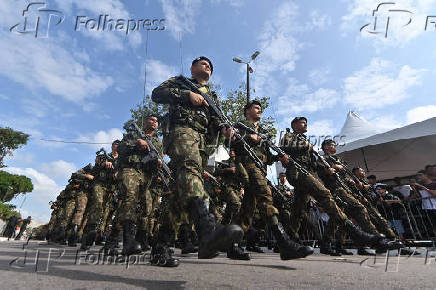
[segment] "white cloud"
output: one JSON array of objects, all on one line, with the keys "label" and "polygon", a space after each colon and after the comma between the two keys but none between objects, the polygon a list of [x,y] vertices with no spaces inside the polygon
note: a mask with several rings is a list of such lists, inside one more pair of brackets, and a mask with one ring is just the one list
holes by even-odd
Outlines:
[{"label": "white cloud", "polygon": [[331,136],[336,133],[336,130],[331,120],[323,119],[325,120],[318,120],[313,122],[309,122],[308,125],[308,130],[307,135],[313,136],[327,136],[327,135]]},{"label": "white cloud", "polygon": [[195,26],[196,24],[195,19],[200,11],[201,4],[201,0],[160,0],[164,14],[165,19],[167,24],[167,28],[171,33],[174,38],[178,40],[180,35],[182,36],[187,33],[191,34],[195,32]]},{"label": "white cloud", "polygon": [[[14,174],[25,175],[31,179],[34,187],[34,189],[31,193],[27,193],[26,201],[23,206],[23,212],[25,211],[27,215],[42,217],[44,217],[45,221],[48,221],[49,213],[50,211],[48,203],[51,200],[55,200],[56,197],[62,189],[55,181],[46,175],[38,171],[33,168],[24,168],[9,167],[2,169],[8,172]],[[19,196],[19,201],[18,198],[11,202],[14,203],[19,207],[23,198]]]},{"label": "white cloud", "polygon": [[[84,1],[76,0],[55,0],[60,9],[66,13],[71,14],[74,6],[80,11],[87,11],[86,15],[90,18],[98,19],[98,15],[109,15],[110,18],[115,19],[125,19],[127,20],[133,18],[127,10],[122,2],[118,0],[107,0],[103,1],[93,0]],[[125,48],[123,44],[127,41],[132,47],[137,47],[141,44],[142,40],[141,32],[135,31],[127,35],[126,36],[124,31],[99,31],[80,29],[80,31],[84,36],[93,38],[99,41],[102,47],[109,50],[121,50]],[[76,20],[74,16],[74,25]]]},{"label": "white cloud", "polygon": [[338,94],[335,90],[322,88],[318,89],[314,91],[304,84],[300,84],[295,80],[291,80],[285,93],[287,95],[278,97],[278,109],[277,114],[282,115],[291,116],[296,114],[305,113],[310,113],[333,107],[339,100]]},{"label": "white cloud", "polygon": [[408,89],[412,87],[420,84],[421,76],[425,70],[412,68],[406,64],[398,69],[390,62],[380,59],[374,58],[370,64],[361,70],[356,72],[351,76],[345,79],[344,84],[344,101],[354,106],[359,109],[369,109],[380,108],[389,105],[395,104],[409,97]]},{"label": "white cloud", "polygon": [[104,130],[99,131],[96,133],[84,135],[77,138],[77,141],[84,142],[97,143],[99,144],[89,144],[90,147],[97,149],[104,147],[105,149],[110,151],[111,145],[112,142],[117,139],[121,140],[123,138],[123,134],[121,130],[117,128],[112,128],[107,131],[102,131]]},{"label": "white cloud", "polygon": [[330,69],[326,68],[318,68],[310,71],[308,76],[309,80],[313,85],[318,86],[323,84],[327,82],[329,78],[330,73]]},{"label": "white cloud", "polygon": [[[351,31],[357,35],[373,40],[375,45],[392,46],[402,45],[407,43],[425,33],[426,16],[435,14],[436,0],[401,0],[391,1],[396,4],[390,4],[382,5],[376,13],[377,17],[377,31],[384,33],[379,34],[372,34],[367,31],[373,31],[374,19],[371,13],[384,1],[372,0],[354,0],[348,3],[348,13],[342,17],[341,29],[346,33]],[[384,36],[387,18],[389,15],[388,38]],[[412,12],[413,14],[402,12],[395,12],[389,11],[390,9],[405,10]],[[359,33],[360,28],[367,23],[369,26],[365,28]],[[406,25],[410,19],[411,23]]]},{"label": "white cloud", "polygon": [[311,21],[306,24],[306,29],[313,30],[317,29],[318,30],[322,30],[324,29],[332,24],[332,20],[330,16],[326,14],[323,14],[317,10],[315,10],[310,13],[310,20]]},{"label": "white cloud", "polygon": [[436,106],[434,105],[429,105],[427,106],[420,106],[412,109],[407,112],[407,123],[410,124],[417,122],[423,121],[430,118],[435,117],[436,117]]},{"label": "white cloud", "polygon": [[387,115],[380,115],[373,118],[369,119],[369,122],[375,126],[377,130],[377,133],[381,133],[397,128],[404,126],[404,123],[398,120],[396,116],[389,114]]},{"label": "white cloud", "polygon": [[280,83],[276,77],[272,77],[272,73],[280,76],[295,70],[296,62],[299,58],[298,53],[303,46],[296,38],[294,34],[299,28],[297,20],[298,10],[298,6],[290,0],[283,3],[273,11],[265,22],[259,34],[259,40],[258,44],[261,54],[253,65],[255,72],[253,79],[253,86],[258,94],[263,95],[276,95],[280,90]]},{"label": "white cloud", "polygon": [[66,180],[70,177],[72,173],[76,171],[76,167],[74,163],[67,162],[63,160],[59,160],[48,163],[45,163],[41,164],[41,171],[48,176],[56,180]]},{"label": "white cloud", "polygon": [[152,89],[159,85],[161,83],[168,79],[170,77],[177,75],[177,71],[176,67],[169,65],[166,64],[158,60],[152,59],[148,60],[147,61],[147,79],[146,92],[151,93]]},{"label": "white cloud", "polygon": [[232,7],[242,7],[244,4],[245,0],[211,0],[211,3],[215,4],[219,4],[223,3],[227,4]]},{"label": "white cloud", "polygon": [[76,60],[67,49],[53,39],[44,39],[44,41],[23,35],[18,35],[11,33],[0,33],[2,37],[2,44],[0,47],[0,66],[7,69],[0,70],[0,74],[17,82],[31,89],[44,89],[54,95],[59,96],[71,102],[81,103],[85,100],[99,95],[109,87],[113,82],[112,78],[98,73]]}]

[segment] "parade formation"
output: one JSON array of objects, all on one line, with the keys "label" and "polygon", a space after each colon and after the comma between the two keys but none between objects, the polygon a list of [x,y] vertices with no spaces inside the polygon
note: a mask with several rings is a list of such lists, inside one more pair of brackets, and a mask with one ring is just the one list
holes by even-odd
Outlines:
[{"label": "parade formation", "polygon": [[[180,247],[182,254],[198,253],[198,259],[212,259],[224,251],[229,259],[250,260],[250,252],[264,252],[259,243],[262,236],[269,241],[268,246],[284,260],[301,259],[313,254],[314,248],[303,241],[308,232],[317,241],[322,254],[336,256],[353,254],[345,248],[345,241],[349,239],[361,255],[372,255],[394,249],[407,253],[406,242],[401,232],[391,227],[386,215],[379,212],[381,202],[373,185],[367,182],[364,169],[348,167],[336,154],[336,142],[330,139],[323,140],[320,154],[305,135],[310,121],[305,117],[290,118],[291,129],[276,142],[274,133],[260,125],[263,109],[260,101],[252,100],[244,107],[244,119],[232,123],[221,109],[215,92],[210,89],[208,82],[213,72],[213,65],[209,58],[202,56],[192,60],[191,78],[179,76],[168,79],[153,90],[151,98],[154,102],[168,106],[167,122],[161,139],[157,134],[163,116],[148,115],[138,124],[132,121],[125,125],[126,132],[121,140],[114,140],[109,154],[103,149],[97,152],[94,165],[89,164],[72,174],[68,184],[51,205],[52,213],[48,228],[47,238],[48,242],[77,247],[80,240],[80,249],[86,251],[97,245],[102,245],[106,255],[127,256],[150,251],[150,263],[155,266],[176,267],[183,263],[174,254],[174,246]],[[226,146],[230,159],[208,166],[208,160],[219,142]],[[329,217],[322,232],[310,217],[310,209],[315,206]],[[280,162],[285,171],[280,173],[277,186],[267,178],[267,166]],[[426,175],[431,181],[435,179],[433,166]]]}]

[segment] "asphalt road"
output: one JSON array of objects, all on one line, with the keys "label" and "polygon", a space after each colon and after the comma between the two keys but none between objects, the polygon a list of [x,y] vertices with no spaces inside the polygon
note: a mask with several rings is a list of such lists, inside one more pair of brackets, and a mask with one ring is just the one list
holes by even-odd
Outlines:
[{"label": "asphalt road", "polygon": [[386,256],[379,256],[375,259],[356,255],[338,258],[317,254],[303,259],[282,262],[277,253],[252,254],[252,261],[235,261],[227,259],[224,253],[212,260],[197,260],[195,253],[182,257],[177,249],[175,254],[181,258],[181,265],[176,268],[164,268],[152,266],[147,262],[147,255],[132,257],[129,264],[109,260],[98,255],[97,248],[86,255],[73,248],[48,245],[44,242],[31,241],[27,246],[24,242],[13,241],[9,242],[0,242],[0,289],[133,289],[137,288],[158,289],[263,289],[313,288],[320,289],[333,288],[337,289],[348,288],[378,289],[403,288],[407,289],[436,288],[436,257],[429,257],[436,253],[429,250],[427,260],[425,256],[426,249],[419,249],[422,255],[413,257],[397,256],[392,252],[386,265]]}]

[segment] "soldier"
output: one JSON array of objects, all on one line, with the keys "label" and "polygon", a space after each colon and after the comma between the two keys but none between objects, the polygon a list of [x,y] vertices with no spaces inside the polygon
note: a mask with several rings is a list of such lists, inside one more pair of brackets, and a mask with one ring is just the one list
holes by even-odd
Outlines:
[{"label": "soldier", "polygon": [[281,194],[278,193],[273,195],[273,203],[275,207],[279,210],[279,215],[278,217],[288,235],[292,233],[289,232],[290,226],[290,208],[294,198],[293,197],[291,190],[286,184],[286,174],[283,172],[279,174],[279,182],[277,188]]},{"label": "soldier", "polygon": [[[338,203],[346,215],[354,219],[361,228],[368,233],[376,235],[379,233],[374,225],[366,208],[355,196],[352,190],[355,185],[354,181],[346,176],[342,160],[335,155],[337,143],[330,139],[325,139],[321,146],[324,153],[323,159],[333,168],[342,181],[346,188],[339,184],[332,172],[326,171],[324,167],[320,166],[318,170],[318,174],[325,186],[329,189],[333,196],[341,200],[344,204]],[[324,233],[324,237],[320,249],[322,254],[328,254],[336,256],[342,254],[351,254],[342,248],[343,241],[345,237],[345,233],[341,228],[336,234],[337,237],[335,250],[331,246],[331,240],[337,227],[333,218],[328,223]],[[358,255],[375,255],[375,253],[366,247],[358,246]],[[388,228],[388,238],[395,238],[395,234]],[[370,213],[377,215],[374,219],[380,214],[374,210]],[[354,189],[358,191],[355,187]]]},{"label": "soldier", "polygon": [[[355,242],[360,245],[366,244],[382,248],[387,248],[389,246],[384,236],[368,234],[355,226],[337,205],[330,192],[320,181],[315,178],[315,173],[319,165],[315,159],[313,146],[303,133],[307,133],[307,119],[304,117],[297,117],[290,122],[294,133],[289,132],[285,134],[280,143],[283,150],[303,168],[300,169],[293,163],[287,160],[283,164],[286,168],[287,179],[294,188],[295,201],[291,208],[291,224],[293,232],[296,237],[300,227],[301,221],[301,217],[311,196],[313,196],[318,203],[329,216],[333,220],[348,233]],[[323,169],[330,173],[334,173],[334,169],[330,168]]]},{"label": "soldier", "polygon": [[89,180],[79,185],[81,186],[77,188],[75,196],[75,210],[72,219],[71,226],[70,224],[71,231],[68,240],[68,245],[73,247],[77,246],[79,227],[81,225],[87,206],[91,180],[93,180],[93,175],[91,175],[92,167],[89,165],[77,171],[77,174],[82,174],[82,178],[86,178],[83,180]]},{"label": "soldier", "polygon": [[[257,157],[261,159],[264,163],[264,170],[258,168],[239,142],[233,142],[232,146],[235,148],[237,162],[241,162],[248,173],[249,179],[248,185],[244,189],[244,195],[239,215],[237,219],[238,224],[247,232],[256,208],[258,208],[262,219],[268,224],[277,242],[280,249],[280,256],[282,260],[287,260],[305,257],[313,253],[313,249],[296,243],[289,238],[278,219],[279,211],[274,207],[272,193],[266,175],[266,165],[270,165],[279,160],[285,161],[285,156],[273,156],[266,143],[262,141],[259,135],[255,134],[246,134],[244,138],[247,143],[254,151]],[[244,109],[244,115],[247,119],[240,122],[246,126],[261,134],[269,135],[270,133],[258,123],[262,115],[262,108],[260,102],[254,100],[247,104]],[[244,258],[243,254],[233,248],[228,252],[228,256],[235,259]]]},{"label": "soldier", "polygon": [[120,140],[116,140],[112,142],[111,148],[111,152],[107,155],[107,159],[104,164],[106,168],[110,169],[110,173],[112,173],[112,178],[108,177],[107,191],[103,203],[104,207],[103,211],[103,215],[101,221],[100,229],[101,233],[105,233],[108,226],[111,222],[115,209],[114,204],[114,199],[117,194],[118,188],[117,175],[118,177],[118,147],[120,143]]},{"label": "soldier", "polygon": [[[232,135],[232,128],[222,128],[218,119],[209,108],[209,105],[202,95],[193,92],[181,83],[179,78],[175,77],[166,81],[152,91],[152,100],[157,103],[169,105],[169,130],[166,143],[168,152],[175,175],[177,191],[173,192],[171,196],[173,208],[166,213],[157,235],[157,242],[152,251],[152,263],[161,262],[160,266],[177,266],[180,262],[172,257],[172,251],[168,246],[173,229],[171,228],[175,221],[170,221],[169,216],[179,215],[183,212],[188,213],[190,222],[194,224],[200,242],[198,254],[198,258],[212,258],[218,255],[219,250],[234,243],[242,238],[242,230],[237,226],[219,226],[213,216],[209,213],[207,201],[208,197],[204,189],[203,178],[203,173],[209,154],[207,145],[215,141],[221,128],[221,133],[228,138]],[[213,70],[212,62],[207,57],[199,57],[193,60],[191,68],[191,82],[195,83],[202,92],[210,94],[216,100],[216,95],[212,92],[207,84]]]},{"label": "soldier", "polygon": [[[135,239],[136,233],[135,225],[137,224],[139,215],[144,215],[147,217],[151,214],[152,200],[148,190],[152,180],[157,172],[158,168],[162,166],[162,162],[157,155],[150,154],[150,144],[145,140],[140,138],[139,133],[134,131],[128,131],[124,136],[118,148],[119,154],[119,165],[120,194],[121,202],[118,210],[116,219],[119,220],[123,228],[123,249],[122,254],[127,255],[137,254],[141,252],[141,244]],[[156,135],[156,131],[159,125],[157,116],[153,115],[149,115],[144,120],[144,133],[149,139],[153,146],[158,150],[158,154],[162,156],[162,143]],[[143,230],[138,238],[142,243],[145,238],[146,232]],[[146,163],[142,162],[144,158],[150,158]],[[140,205],[141,212],[138,212],[138,205]]]},{"label": "soldier", "polygon": [[241,198],[240,196],[241,184],[240,172],[237,168],[235,161],[236,155],[234,151],[235,150],[231,150],[229,156],[230,154],[230,159],[219,166],[215,171],[215,175],[221,177],[222,186],[220,196],[226,204],[225,211],[221,223],[225,225],[230,224],[233,219],[238,213],[240,209],[241,205]]},{"label": "soldier", "polygon": [[21,224],[19,233],[18,234],[15,238],[15,240],[20,240],[21,237],[24,232],[27,228],[28,224],[29,225],[31,221],[31,216],[28,216],[26,219],[22,220],[22,224]]}]

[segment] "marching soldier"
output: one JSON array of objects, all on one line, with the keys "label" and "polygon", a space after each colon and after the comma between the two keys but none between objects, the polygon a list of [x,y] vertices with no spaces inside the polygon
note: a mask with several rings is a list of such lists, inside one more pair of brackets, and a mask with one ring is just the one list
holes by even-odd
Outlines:
[{"label": "marching soldier", "polygon": [[[307,119],[304,117],[298,117],[292,120],[291,124],[293,132],[286,133],[280,143],[283,150],[285,152],[303,168],[298,168],[296,164],[290,161],[286,160],[282,162],[286,168],[286,174],[289,182],[294,188],[295,201],[291,208],[291,224],[295,237],[300,229],[301,217],[311,196],[313,196],[320,206],[329,216],[333,220],[348,233],[357,244],[366,244],[380,248],[388,248],[389,244],[383,235],[375,235],[369,234],[356,227],[348,218],[345,214],[337,205],[331,193],[320,181],[315,178],[316,171],[319,165],[314,155],[314,150],[312,145],[303,133],[307,133]],[[335,172],[333,168],[324,168],[325,172],[333,174]]]},{"label": "marching soldier", "polygon": [[[169,155],[174,172],[177,190],[172,193],[172,209],[166,213],[157,235],[157,244],[152,248],[151,262],[163,266],[175,266],[179,264],[178,260],[172,257],[172,251],[169,247],[170,240],[174,222],[169,220],[170,215],[179,215],[183,212],[188,213],[190,222],[194,224],[200,242],[198,254],[198,258],[214,258],[223,247],[229,246],[242,238],[242,230],[237,226],[220,226],[209,212],[207,203],[208,197],[204,189],[203,173],[208,157],[213,152],[208,152],[208,145],[215,141],[220,130],[224,136],[229,138],[233,131],[229,128],[221,128],[219,120],[211,111],[207,102],[202,95],[193,92],[181,82],[182,77],[175,77],[166,81],[152,91],[152,100],[157,103],[169,105],[169,129],[167,146]],[[212,92],[207,84],[213,70],[212,62],[207,58],[203,56],[193,60],[191,68],[192,79],[190,79],[202,92],[210,94],[216,101],[216,95]]]},{"label": "marching soldier", "polygon": [[[256,166],[256,165],[238,142],[234,142],[232,146],[235,148],[237,162],[241,162],[248,173],[249,179],[248,185],[244,189],[244,195],[239,215],[237,221],[245,231],[248,231],[253,216],[256,208],[258,208],[262,219],[267,222],[279,246],[281,259],[286,260],[306,257],[313,253],[313,249],[296,243],[289,238],[278,219],[279,212],[273,204],[273,196],[265,174],[266,170],[266,165],[270,165],[279,160],[285,161],[285,156],[273,156],[265,142],[261,142],[260,136],[256,134],[246,134],[244,138],[248,144],[255,152],[256,156],[264,162],[265,166],[264,171]],[[262,113],[261,103],[255,100],[247,104],[244,109],[244,115],[247,119],[240,122],[261,134],[269,134],[269,132],[259,124]],[[236,250],[239,248],[233,247],[228,253],[229,257],[237,259],[244,259],[243,253]]]}]

